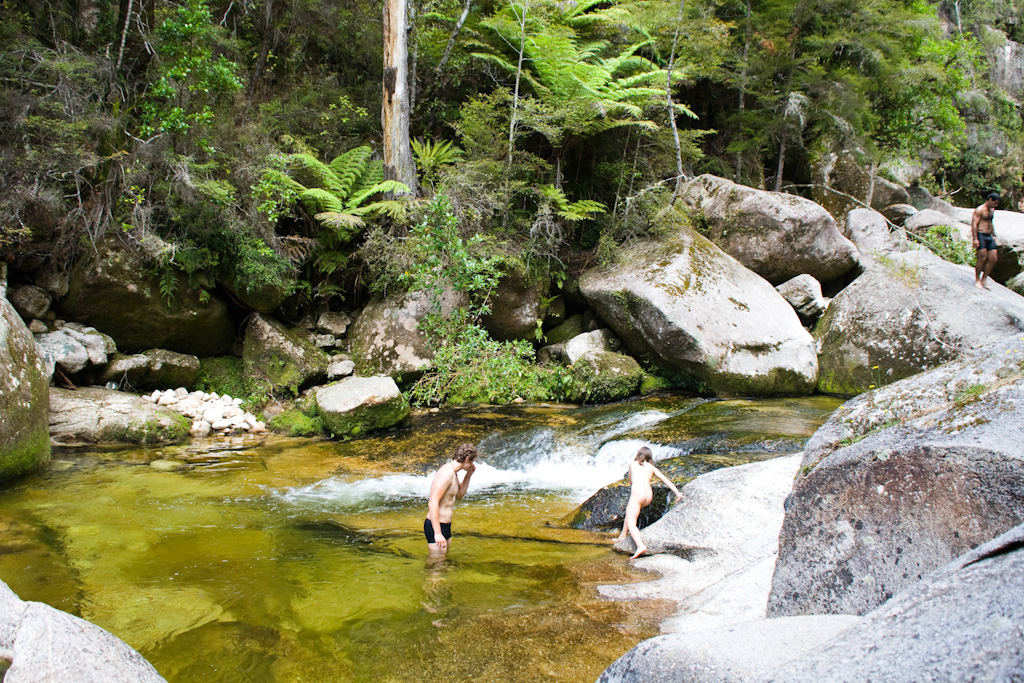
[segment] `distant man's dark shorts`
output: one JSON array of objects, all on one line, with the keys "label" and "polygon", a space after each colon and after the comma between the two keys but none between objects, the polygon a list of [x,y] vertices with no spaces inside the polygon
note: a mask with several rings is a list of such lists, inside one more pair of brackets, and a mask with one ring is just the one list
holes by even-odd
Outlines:
[{"label": "distant man's dark shorts", "polygon": [[[429,545],[430,544],[435,543],[435,536],[433,526],[429,519],[424,520],[424,534]],[[450,540],[452,538],[451,523],[440,523],[442,534],[446,540]]]},{"label": "distant man's dark shorts", "polygon": [[995,250],[997,247],[993,235],[979,232],[977,234],[979,242],[978,250]]}]

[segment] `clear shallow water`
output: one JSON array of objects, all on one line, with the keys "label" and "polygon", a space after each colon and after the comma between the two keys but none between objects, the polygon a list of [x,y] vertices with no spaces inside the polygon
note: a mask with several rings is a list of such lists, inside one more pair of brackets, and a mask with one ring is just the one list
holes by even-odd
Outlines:
[{"label": "clear shallow water", "polygon": [[[101,625],[137,648],[170,682],[401,681],[589,681],[638,641],[655,633],[669,606],[656,603],[613,603],[597,597],[597,584],[648,579],[609,550],[611,536],[552,526],[597,489],[620,478],[639,445],[653,445],[658,459],[692,452],[696,443],[723,446],[714,459],[737,463],[767,456],[759,444],[806,439],[840,401],[817,398],[707,402],[689,398],[662,398],[574,410],[559,406],[468,410],[417,417],[411,428],[348,443],[275,438],[259,443],[236,440],[113,453],[58,452],[48,469],[0,493],[0,575],[23,599],[42,601]],[[463,440],[478,441],[484,455],[466,499],[457,506],[454,543],[445,563],[429,566],[421,530],[431,470]]]}]

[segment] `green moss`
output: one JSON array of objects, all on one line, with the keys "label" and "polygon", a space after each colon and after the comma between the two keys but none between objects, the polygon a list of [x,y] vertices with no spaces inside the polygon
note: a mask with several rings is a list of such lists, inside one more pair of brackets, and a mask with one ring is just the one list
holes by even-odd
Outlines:
[{"label": "green moss", "polygon": [[10,481],[33,470],[49,461],[51,449],[48,430],[37,430],[35,434],[20,440],[14,446],[8,446],[0,456],[0,482]]},{"label": "green moss", "polygon": [[274,431],[297,437],[317,436],[324,434],[324,424],[319,416],[309,416],[297,409],[290,409],[270,419],[268,426]]},{"label": "green moss", "polygon": [[403,395],[401,398],[385,403],[373,405],[363,405],[344,413],[336,413],[328,414],[321,412],[320,417],[324,424],[326,430],[335,436],[354,436],[393,426],[403,421],[410,413],[410,405]]},{"label": "green moss", "polygon": [[676,386],[675,382],[668,378],[645,373],[641,381],[639,391],[640,395],[645,395],[664,390],[670,389]]},{"label": "green moss", "polygon": [[232,356],[217,357],[200,359],[200,371],[195,384],[196,389],[208,392],[215,392],[222,395],[227,394],[234,397],[241,397],[247,394],[243,378],[242,359]]}]

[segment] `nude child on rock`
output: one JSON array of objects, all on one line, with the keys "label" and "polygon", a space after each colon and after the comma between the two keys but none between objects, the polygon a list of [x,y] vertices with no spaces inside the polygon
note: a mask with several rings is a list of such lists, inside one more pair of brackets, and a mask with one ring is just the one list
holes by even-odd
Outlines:
[{"label": "nude child on rock", "polygon": [[641,509],[653,502],[653,491],[651,485],[652,478],[656,476],[670,488],[676,496],[675,503],[681,499],[681,494],[675,485],[654,466],[652,451],[647,447],[641,447],[633,460],[629,465],[629,477],[631,484],[631,492],[626,508],[623,529],[615,542],[623,540],[628,532],[636,544],[636,552],[632,555],[632,559],[639,557],[647,552],[647,548],[642,539],[637,526],[637,522]]}]

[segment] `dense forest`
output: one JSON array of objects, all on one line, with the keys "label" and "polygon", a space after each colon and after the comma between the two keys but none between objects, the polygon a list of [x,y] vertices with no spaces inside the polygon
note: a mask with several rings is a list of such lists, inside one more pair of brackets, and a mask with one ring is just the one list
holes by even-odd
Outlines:
[{"label": "dense forest", "polygon": [[[660,230],[653,208],[671,194],[681,178],[707,172],[767,190],[809,194],[821,170],[843,152],[880,177],[919,184],[961,206],[974,205],[996,188],[1016,207],[1024,189],[1024,124],[1020,103],[990,82],[990,55],[1008,40],[1024,40],[1020,0],[820,0],[409,0],[378,3],[361,0],[49,0],[2,0],[0,68],[0,163],[6,186],[0,201],[0,253],[16,270],[46,259],[63,268],[107,234],[145,245],[171,296],[179,273],[200,293],[225,286],[239,305],[260,309],[254,298],[270,295],[297,312],[314,305],[353,310],[373,295],[424,285],[442,268],[474,292],[514,269],[554,290],[581,262],[598,263],[627,241]],[[382,127],[382,94],[395,87],[395,69],[385,64],[388,27],[396,21],[403,30],[400,75],[407,117]],[[408,151],[414,175],[384,162],[389,144]]]}]

